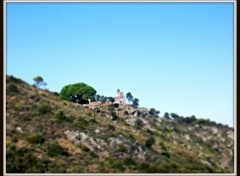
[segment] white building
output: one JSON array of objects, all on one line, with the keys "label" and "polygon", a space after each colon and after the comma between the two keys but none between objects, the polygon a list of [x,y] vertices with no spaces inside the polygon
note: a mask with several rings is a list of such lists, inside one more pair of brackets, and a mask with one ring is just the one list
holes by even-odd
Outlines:
[{"label": "white building", "polygon": [[127,103],[125,101],[124,93],[119,90],[121,89],[118,88],[116,93],[115,102],[114,103],[123,104]]}]

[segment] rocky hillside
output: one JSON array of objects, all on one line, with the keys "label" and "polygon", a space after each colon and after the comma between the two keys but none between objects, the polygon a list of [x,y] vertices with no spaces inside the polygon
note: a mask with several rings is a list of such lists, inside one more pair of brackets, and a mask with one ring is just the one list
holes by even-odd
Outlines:
[{"label": "rocky hillside", "polygon": [[57,94],[39,89],[29,85],[21,80],[8,75],[6,89],[7,93],[6,102],[6,145],[7,173],[123,173],[233,173],[233,129],[223,125],[204,121],[189,121],[182,119],[176,119],[170,120],[150,114],[148,109],[142,108],[135,108],[130,105],[119,106],[108,103],[95,102],[89,105],[82,105],[73,103],[60,99]]}]

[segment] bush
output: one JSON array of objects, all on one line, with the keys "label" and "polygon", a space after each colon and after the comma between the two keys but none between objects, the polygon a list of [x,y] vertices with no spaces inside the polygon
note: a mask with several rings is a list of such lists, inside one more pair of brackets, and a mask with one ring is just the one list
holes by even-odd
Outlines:
[{"label": "bush", "polygon": [[90,150],[86,145],[82,144],[81,146],[82,150],[86,152],[90,152]]},{"label": "bush", "polygon": [[16,78],[11,75],[8,77],[7,75],[7,81],[6,79],[7,83],[11,82],[18,83],[22,83],[22,80],[18,78]]},{"label": "bush", "polygon": [[18,93],[19,91],[15,84],[11,83],[7,86],[7,91],[15,93]]},{"label": "bush", "polygon": [[199,119],[197,119],[196,122],[198,124],[204,124],[208,121],[202,118]]},{"label": "bush", "polygon": [[121,161],[113,161],[110,165],[111,168],[122,170],[124,169],[123,164]]},{"label": "bush", "polygon": [[18,103],[14,106],[19,110],[23,110],[23,105],[20,103]]},{"label": "bush", "polygon": [[152,137],[151,137],[147,139],[145,143],[145,145],[147,148],[151,148],[151,146],[155,143],[155,139]]},{"label": "bush", "polygon": [[158,111],[154,108],[150,108],[149,114],[150,114],[157,117],[160,112],[161,111]]},{"label": "bush", "polygon": [[42,104],[43,105],[39,105],[37,108],[38,113],[43,115],[48,113],[49,111],[50,113],[50,109],[49,106]]},{"label": "bush", "polygon": [[108,123],[108,128],[109,130],[113,130],[114,132],[115,128],[113,125],[109,124]]},{"label": "bush", "polygon": [[79,128],[84,129],[89,125],[89,122],[82,118],[79,118],[78,120],[74,122],[74,126]]},{"label": "bush", "polygon": [[168,159],[170,157],[170,153],[166,151],[161,153],[162,155],[167,157]]},{"label": "bush", "polygon": [[113,110],[111,113],[112,118],[113,116],[112,120],[117,120],[118,117],[117,116],[115,112]]},{"label": "bush", "polygon": [[163,142],[161,142],[159,143],[162,149],[162,150],[167,151],[167,149]]},{"label": "bush", "polygon": [[67,152],[56,142],[52,142],[48,144],[47,148],[47,152],[48,156],[53,157],[60,155],[67,155]]},{"label": "bush", "polygon": [[95,152],[91,151],[90,151],[89,155],[93,158],[98,158],[98,156]]},{"label": "bush", "polygon": [[143,124],[142,120],[138,119],[136,121],[136,125],[139,126],[143,126]]},{"label": "bush", "polygon": [[138,167],[139,169],[145,171],[149,168],[149,164],[145,163],[141,163]]},{"label": "bush", "polygon": [[113,106],[115,108],[119,108],[119,104],[118,103],[114,103]]},{"label": "bush", "polygon": [[124,152],[122,153],[127,152],[127,148],[122,144],[120,144],[117,149],[118,152]]},{"label": "bush", "polygon": [[40,144],[44,143],[45,139],[44,138],[41,134],[31,134],[28,138],[27,136],[27,141],[34,144]]},{"label": "bush", "polygon": [[59,93],[57,92],[53,92],[53,95],[58,96],[59,96]]},{"label": "bush", "polygon": [[148,128],[147,128],[146,132],[149,134],[153,135],[154,134],[153,131]]},{"label": "bush", "polygon": [[114,111],[114,108],[111,106],[110,106],[106,109],[109,111]]},{"label": "bush", "polygon": [[57,122],[61,123],[62,122],[72,122],[72,119],[69,118],[65,116],[63,111],[59,111],[59,112],[55,114],[57,121]]},{"label": "bush", "polygon": [[29,149],[25,148],[16,148],[16,146],[14,145],[7,145],[6,156],[6,172],[9,173],[23,173],[33,171],[35,170],[37,172],[44,172],[44,168],[47,166],[40,160],[36,160],[38,159],[33,155],[33,151]]},{"label": "bush", "polygon": [[128,157],[124,159],[123,163],[128,166],[136,165],[136,161],[129,157]]}]

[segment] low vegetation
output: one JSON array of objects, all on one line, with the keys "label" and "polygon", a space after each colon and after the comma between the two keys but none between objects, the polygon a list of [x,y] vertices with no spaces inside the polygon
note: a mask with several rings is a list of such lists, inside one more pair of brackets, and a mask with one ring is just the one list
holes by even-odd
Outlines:
[{"label": "low vegetation", "polygon": [[[183,117],[175,113],[165,113],[162,118],[159,111],[153,108],[149,110],[144,108],[139,108],[139,100],[133,97],[130,91],[127,97],[129,105],[114,104],[114,98],[97,95],[95,89],[82,84],[72,85],[64,88],[60,95],[56,92],[40,89],[40,84],[36,83],[33,87],[19,79],[12,76],[7,76],[6,119],[6,163],[7,173],[232,173],[234,157],[233,152],[233,135],[234,129],[225,125],[219,124],[203,118],[198,118],[194,116],[187,117]],[[75,94],[79,97],[90,98],[97,100],[94,105],[88,104],[82,104],[72,99]],[[80,86],[85,86],[87,91],[78,93],[72,92],[75,86]]]}]

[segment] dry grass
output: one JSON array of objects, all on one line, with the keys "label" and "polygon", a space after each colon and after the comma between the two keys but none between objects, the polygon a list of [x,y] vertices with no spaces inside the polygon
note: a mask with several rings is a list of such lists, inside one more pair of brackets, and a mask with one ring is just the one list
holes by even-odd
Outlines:
[{"label": "dry grass", "polygon": [[27,141],[20,139],[19,139],[16,144],[17,148],[21,148],[27,146],[29,143]]},{"label": "dry grass", "polygon": [[69,141],[63,138],[58,138],[57,141],[61,147],[68,149],[68,152],[72,154],[82,153],[81,149],[75,145],[73,144]]}]

